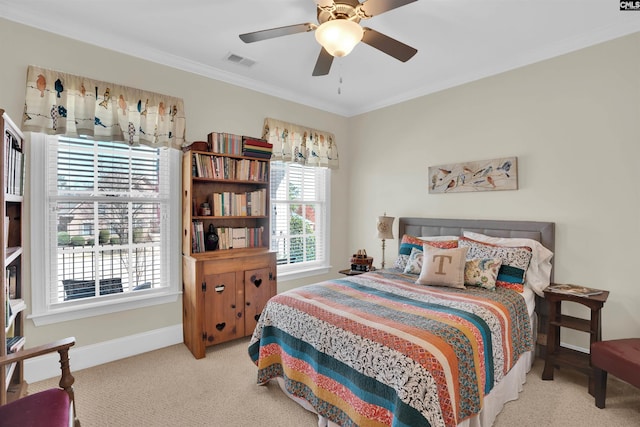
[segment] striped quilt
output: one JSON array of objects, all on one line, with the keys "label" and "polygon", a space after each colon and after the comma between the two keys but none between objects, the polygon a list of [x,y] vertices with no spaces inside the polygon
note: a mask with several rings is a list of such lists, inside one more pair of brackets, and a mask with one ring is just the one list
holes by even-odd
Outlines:
[{"label": "striped quilt", "polygon": [[249,354],[258,368],[258,383],[262,384],[276,377],[282,377],[288,392],[309,402],[317,413],[342,426],[453,426],[482,410],[483,399],[519,359],[521,354],[533,348],[531,329],[524,298],[516,292],[502,287],[492,291],[479,288],[459,289],[414,285],[415,277],[397,273],[393,269],[374,272],[305,286],[274,296],[264,308],[249,345]]}]

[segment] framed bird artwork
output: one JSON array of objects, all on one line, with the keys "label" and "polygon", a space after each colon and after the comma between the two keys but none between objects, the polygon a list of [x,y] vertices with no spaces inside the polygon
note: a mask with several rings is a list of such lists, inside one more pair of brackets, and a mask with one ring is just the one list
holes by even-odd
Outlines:
[{"label": "framed bird artwork", "polygon": [[430,193],[443,193],[510,190],[518,190],[517,171],[517,157],[495,159],[435,166],[428,167],[429,179],[428,187]]}]

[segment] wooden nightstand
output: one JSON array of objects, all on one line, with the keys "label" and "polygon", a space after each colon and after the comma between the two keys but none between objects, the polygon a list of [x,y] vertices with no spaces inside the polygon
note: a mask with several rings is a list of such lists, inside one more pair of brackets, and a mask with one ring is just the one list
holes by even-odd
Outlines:
[{"label": "wooden nightstand", "polygon": [[[563,293],[553,290],[552,285],[544,291],[544,296],[548,303],[549,309],[549,321],[547,335],[547,344],[545,364],[542,376],[542,380],[553,380],[555,366],[564,365],[569,366],[583,372],[589,376],[589,393],[593,394],[594,379],[590,362],[590,354],[567,348],[560,345],[560,328],[563,327],[585,332],[590,334],[590,344],[601,340],[601,310],[609,295],[608,291],[596,289],[600,294],[586,296]],[[561,314],[561,305],[563,301],[574,302],[588,307],[592,312],[589,320]]]}]

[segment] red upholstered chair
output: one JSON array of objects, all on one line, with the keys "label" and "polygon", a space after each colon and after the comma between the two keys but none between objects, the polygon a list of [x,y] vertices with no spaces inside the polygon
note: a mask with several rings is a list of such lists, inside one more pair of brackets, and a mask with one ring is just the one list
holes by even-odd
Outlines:
[{"label": "red upholstered chair", "polygon": [[640,388],[640,338],[629,338],[596,342],[591,345],[591,364],[594,370],[595,388],[595,403],[598,408],[604,408],[606,396],[607,374],[609,373],[626,382]]},{"label": "red upholstered chair", "polygon": [[0,357],[0,366],[58,351],[60,358],[61,378],[59,384],[60,388],[50,389],[23,397],[0,407],[0,427],[10,426],[15,427],[34,427],[45,426],[49,427],[68,426],[80,427],[80,423],[76,416],[73,387],[74,379],[70,371],[68,354],[69,348],[75,344],[75,338],[71,337],[33,348],[23,350]]}]

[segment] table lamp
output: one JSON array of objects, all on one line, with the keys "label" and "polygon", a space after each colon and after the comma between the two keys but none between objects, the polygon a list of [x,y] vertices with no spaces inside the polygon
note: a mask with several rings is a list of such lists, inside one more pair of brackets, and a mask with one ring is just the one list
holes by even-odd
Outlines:
[{"label": "table lamp", "polygon": [[395,217],[386,216],[386,211],[383,216],[379,216],[377,222],[377,237],[382,240],[382,259],[381,268],[384,269],[385,265],[385,258],[384,254],[385,250],[385,239],[394,239],[392,227]]}]

